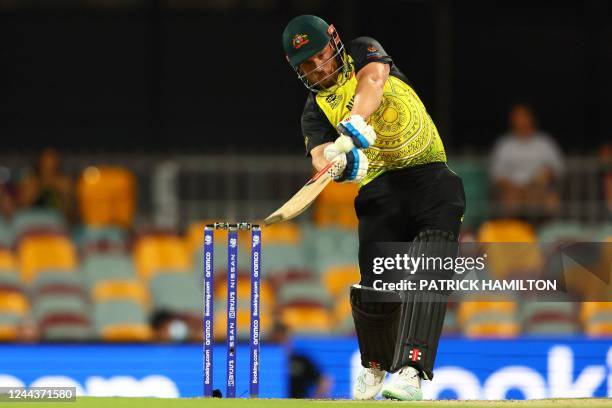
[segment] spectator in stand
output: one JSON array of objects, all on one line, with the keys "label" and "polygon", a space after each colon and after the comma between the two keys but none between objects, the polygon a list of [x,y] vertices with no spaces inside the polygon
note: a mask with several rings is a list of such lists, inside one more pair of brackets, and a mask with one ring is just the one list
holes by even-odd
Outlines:
[{"label": "spectator in stand", "polygon": [[53,208],[58,210],[65,215],[67,219],[72,219],[73,199],[73,184],[71,178],[62,172],[61,167],[61,160],[59,154],[53,149],[48,148],[42,151],[32,172],[23,178],[19,186],[19,205],[25,208],[30,207],[49,208]]},{"label": "spectator in stand", "polygon": [[525,217],[535,219],[552,215],[557,211],[559,204],[558,182],[563,171],[564,164],[562,154],[558,146],[552,138],[538,129],[536,119],[533,111],[527,104],[517,104],[510,110],[509,121],[510,129],[500,137],[494,147],[492,155],[491,176],[495,188],[496,196],[504,216]]}]

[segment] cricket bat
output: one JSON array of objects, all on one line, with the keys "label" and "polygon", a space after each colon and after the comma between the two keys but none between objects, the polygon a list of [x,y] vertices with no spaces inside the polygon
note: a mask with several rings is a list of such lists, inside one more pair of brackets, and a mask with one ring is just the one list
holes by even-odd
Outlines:
[{"label": "cricket bat", "polygon": [[317,173],[292,197],[282,206],[263,221],[263,225],[269,225],[293,219],[305,211],[323,190],[333,179],[329,170],[337,163],[331,162],[323,168]]}]

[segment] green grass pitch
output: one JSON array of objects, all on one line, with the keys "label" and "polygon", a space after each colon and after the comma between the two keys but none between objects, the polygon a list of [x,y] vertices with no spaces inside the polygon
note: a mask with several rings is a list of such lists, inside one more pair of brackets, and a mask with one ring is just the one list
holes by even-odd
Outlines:
[{"label": "green grass pitch", "polygon": [[557,408],[566,407],[570,408],[579,407],[591,408],[602,407],[612,407],[612,399],[555,399],[524,401],[428,401],[414,402],[380,401],[319,400],[256,399],[205,399],[201,398],[187,399],[128,398],[111,398],[79,397],[76,402],[56,402],[48,403],[44,402],[30,403],[8,403],[4,405],[8,408],[21,406],[58,408],[99,408],[103,407],[116,408],[163,408],[167,407],[178,408],[306,408],[364,408],[377,407],[390,408],[395,405],[430,408],[465,408],[469,407],[522,408]]}]

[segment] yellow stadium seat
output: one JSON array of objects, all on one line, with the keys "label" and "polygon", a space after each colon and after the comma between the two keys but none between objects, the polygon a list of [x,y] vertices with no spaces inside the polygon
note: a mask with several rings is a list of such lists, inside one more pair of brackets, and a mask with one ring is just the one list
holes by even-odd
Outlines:
[{"label": "yellow stadium seat", "polygon": [[102,329],[102,340],[114,342],[147,342],[153,340],[153,335],[152,330],[147,324],[119,324],[115,325],[111,325],[107,326]]},{"label": "yellow stadium seat", "polygon": [[475,316],[482,313],[497,313],[501,315],[515,315],[517,308],[516,303],[505,301],[468,301],[460,303],[457,315],[458,322],[463,325],[469,324],[470,320]]},{"label": "yellow stadium seat", "polygon": [[352,316],[352,309],[350,304],[350,300],[348,294],[346,296],[342,296],[337,299],[334,305],[334,309],[333,313],[334,315],[334,319],[336,323],[340,323],[344,321],[348,316]]},{"label": "yellow stadium seat", "polygon": [[503,242],[507,243],[512,242],[529,243],[533,243],[537,241],[537,236],[533,227],[529,224],[523,221],[512,219],[506,219],[502,220],[495,220],[484,223],[480,228],[478,232],[478,242],[485,242],[498,243]]},{"label": "yellow stadium seat", "polygon": [[339,294],[344,292],[348,293],[350,286],[360,282],[360,274],[358,266],[346,265],[342,266],[332,266],[325,271],[323,275],[323,281],[324,285],[330,294],[335,297]]},{"label": "yellow stadium seat", "polygon": [[589,322],[585,327],[585,335],[593,337],[612,337],[612,322]]},{"label": "yellow stadium seat", "polygon": [[0,269],[12,269],[16,266],[14,257],[11,251],[7,249],[4,248],[0,248]]},{"label": "yellow stadium seat", "polygon": [[518,335],[520,331],[518,324],[511,322],[489,322],[485,323],[479,323],[469,324],[464,330],[465,336],[473,338],[481,337],[488,338],[505,338],[514,337]]},{"label": "yellow stadium seat", "polygon": [[358,223],[354,208],[354,200],[358,192],[358,186],[352,183],[333,183],[322,192],[315,202],[314,209],[314,223],[320,226],[334,225],[346,228],[354,229]]},{"label": "yellow stadium seat", "polygon": [[191,270],[191,258],[188,253],[187,245],[179,236],[145,236],[138,240],[134,249],[134,257],[137,271],[139,276],[146,279],[151,277],[160,270]]},{"label": "yellow stadium seat", "polygon": [[22,279],[27,282],[31,282],[39,271],[46,269],[55,269],[69,271],[73,270],[77,265],[77,258],[75,249],[71,241],[66,237],[58,235],[39,235],[24,238],[21,242],[18,249],[18,255]]},{"label": "yellow stadium seat", "polygon": [[486,264],[490,273],[495,277],[502,278],[523,273],[533,276],[534,271],[539,271],[543,263],[539,248],[536,244],[537,238],[535,231],[531,225],[523,221],[511,219],[495,220],[484,223],[478,233],[478,241],[484,243],[484,252],[488,255]]},{"label": "yellow stadium seat", "polygon": [[85,168],[78,182],[77,193],[82,219],[86,225],[117,225],[128,228],[132,225],[135,209],[136,184],[133,174],[127,169],[120,167],[105,166],[95,167]]},{"label": "yellow stadium seat", "polygon": [[582,305],[580,315],[581,320],[585,325],[599,313],[604,313],[612,316],[612,302],[583,302]]},{"label": "yellow stadium seat", "polygon": [[263,243],[267,245],[271,244],[275,244],[298,245],[301,239],[301,230],[297,224],[289,222],[285,222],[265,227],[265,230],[262,236]]},{"label": "yellow stadium seat", "polygon": [[292,332],[315,332],[326,333],[330,331],[333,325],[333,319],[325,308],[309,306],[290,306],[283,308],[281,314],[281,319]]},{"label": "yellow stadium seat", "polygon": [[353,183],[334,183],[325,188],[317,198],[317,204],[330,204],[353,205],[354,200],[358,193],[359,187]]},{"label": "yellow stadium seat", "polygon": [[0,325],[0,342],[12,342],[17,340],[17,336],[18,332],[17,327],[9,325]]},{"label": "yellow stadium seat", "polygon": [[0,313],[15,314],[13,315],[23,316],[28,312],[29,308],[29,304],[27,298],[22,294],[18,292],[8,291],[0,291]]},{"label": "yellow stadium seat", "polygon": [[96,302],[102,302],[110,300],[131,300],[143,306],[147,306],[149,304],[150,298],[148,290],[143,284],[137,281],[117,280],[105,280],[97,283],[92,290],[92,299]]}]

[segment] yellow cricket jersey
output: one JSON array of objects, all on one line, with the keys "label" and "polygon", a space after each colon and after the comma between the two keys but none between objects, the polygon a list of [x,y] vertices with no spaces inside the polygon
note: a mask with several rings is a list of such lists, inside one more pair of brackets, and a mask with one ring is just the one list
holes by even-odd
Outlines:
[{"label": "yellow cricket jersey", "polygon": [[[350,42],[347,47],[349,59],[356,73],[369,62],[387,63],[391,65],[390,75],[385,84],[381,105],[370,117],[368,122],[374,129],[377,135],[376,143],[363,151],[370,162],[367,174],[360,186],[365,185],[386,171],[410,167],[433,162],[446,162],[444,147],[435,125],[417,94],[408,84],[404,75],[393,64],[391,59],[376,41],[368,37],[361,37]],[[302,117],[302,127],[306,148],[308,153],[317,145],[333,141],[339,136],[335,126],[350,114],[357,84],[356,75],[352,75],[349,79],[329,92],[310,93]]]}]

